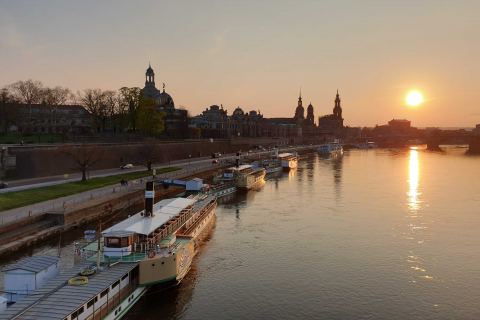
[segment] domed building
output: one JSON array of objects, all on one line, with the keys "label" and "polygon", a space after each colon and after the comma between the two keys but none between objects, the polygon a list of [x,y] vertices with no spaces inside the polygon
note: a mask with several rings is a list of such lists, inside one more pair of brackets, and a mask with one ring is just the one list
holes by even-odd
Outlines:
[{"label": "domed building", "polygon": [[188,127],[187,110],[177,109],[176,110],[173,98],[165,90],[165,84],[163,83],[162,91],[157,89],[155,83],[155,73],[150,64],[145,73],[145,86],[142,91],[145,98],[152,99],[155,103],[155,107],[160,111],[165,112],[165,133],[167,136],[180,138],[188,136]]},{"label": "domed building", "polygon": [[165,92],[165,84],[163,84],[163,88],[162,92],[156,88],[155,83],[155,74],[150,64],[146,71],[145,76],[146,77],[145,86],[143,89],[143,96],[154,100],[157,107],[162,110],[170,110],[175,109],[173,98],[169,94]]},{"label": "domed building", "polygon": [[201,129],[200,135],[207,138],[228,138],[228,119],[227,110],[223,109],[223,106],[213,105],[204,110],[201,114],[196,116],[191,119],[189,126],[196,128]]}]

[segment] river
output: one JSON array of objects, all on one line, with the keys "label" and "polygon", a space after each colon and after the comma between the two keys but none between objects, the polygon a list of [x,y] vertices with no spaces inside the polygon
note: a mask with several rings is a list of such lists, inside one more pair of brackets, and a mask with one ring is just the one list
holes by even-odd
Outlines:
[{"label": "river", "polygon": [[[383,149],[346,151],[340,159],[324,159],[312,153],[303,159],[296,170],[268,179],[262,188],[221,202],[218,207],[216,225],[196,257],[191,271],[179,287],[160,293],[152,293],[140,301],[127,315],[127,319],[415,319],[480,319],[480,174],[480,158],[464,156],[464,148],[450,148],[443,154],[420,149],[388,150]],[[72,265],[72,237],[63,241],[62,268]],[[54,241],[34,250],[35,254],[57,252],[57,245]]]}]

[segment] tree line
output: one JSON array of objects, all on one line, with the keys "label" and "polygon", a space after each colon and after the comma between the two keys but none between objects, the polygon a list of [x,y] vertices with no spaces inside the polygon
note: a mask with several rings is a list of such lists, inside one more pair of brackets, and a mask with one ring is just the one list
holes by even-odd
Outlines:
[{"label": "tree line", "polygon": [[[136,132],[152,136],[160,135],[164,130],[164,122],[165,114],[155,108],[155,101],[144,97],[140,88],[136,87],[123,87],[118,90],[86,89],[74,93],[68,88],[59,86],[51,87],[45,86],[41,81],[29,80],[20,81],[7,85],[0,89],[0,129],[3,133],[7,133],[10,126],[16,125],[22,116],[22,121],[32,121],[32,105],[41,104],[53,111],[59,106],[68,104],[73,105],[82,105],[91,116],[93,131],[99,134],[109,132],[117,133],[124,132]],[[27,108],[27,115],[21,114],[15,105],[24,104]]]}]

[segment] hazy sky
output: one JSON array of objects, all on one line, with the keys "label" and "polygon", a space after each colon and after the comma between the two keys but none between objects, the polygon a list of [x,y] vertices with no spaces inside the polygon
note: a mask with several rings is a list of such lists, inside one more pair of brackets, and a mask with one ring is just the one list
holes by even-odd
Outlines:
[{"label": "hazy sky", "polygon": [[[356,126],[382,124],[393,118],[409,118],[417,126],[472,126],[480,121],[480,1],[344,0],[324,1],[102,1],[0,0],[0,87],[21,79],[37,79],[48,85],[63,85],[75,90],[90,88],[118,89],[123,86],[144,86],[144,71],[150,60],[156,74],[157,88],[164,81],[177,106],[185,106],[194,116],[212,104],[222,104],[231,112],[237,105],[247,110],[260,109],[266,117],[293,116],[300,86],[305,106],[311,101],[315,108],[315,116],[332,112],[335,89],[340,91],[346,124]],[[427,102],[416,110],[405,107],[404,96],[411,87],[423,91]]]}]

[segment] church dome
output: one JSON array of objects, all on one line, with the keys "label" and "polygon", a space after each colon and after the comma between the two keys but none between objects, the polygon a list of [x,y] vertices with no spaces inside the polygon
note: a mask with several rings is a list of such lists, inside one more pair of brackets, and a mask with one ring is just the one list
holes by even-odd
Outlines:
[{"label": "church dome", "polygon": [[304,107],[302,106],[297,106],[296,110],[296,114],[302,114],[303,116],[304,111]]},{"label": "church dome", "polygon": [[174,107],[174,102],[172,98],[169,94],[164,91],[163,91],[156,97],[157,103],[160,108],[171,109],[175,108]]},{"label": "church dome", "polygon": [[238,107],[233,111],[233,115],[236,116],[242,116],[244,115],[244,111],[239,107]]}]

